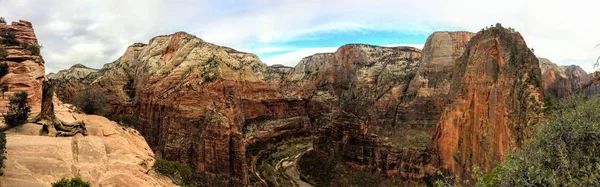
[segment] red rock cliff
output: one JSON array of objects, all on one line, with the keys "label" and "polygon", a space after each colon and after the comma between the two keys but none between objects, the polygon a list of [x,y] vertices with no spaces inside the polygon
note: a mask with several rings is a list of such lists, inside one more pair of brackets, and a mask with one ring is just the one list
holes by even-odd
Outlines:
[{"label": "red rock cliff", "polygon": [[[6,45],[0,44],[0,46],[6,50],[7,54],[5,58],[0,57],[0,63],[7,63],[9,67],[9,73],[0,79],[0,86],[7,88],[7,91],[3,92],[3,97],[0,97],[0,113],[5,113],[8,108],[6,107],[9,101],[9,98],[14,94],[21,91],[27,92],[29,96],[28,101],[32,108],[31,116],[35,116],[41,110],[42,82],[45,77],[44,62],[43,58],[38,54],[34,54],[24,47],[25,43],[32,45],[39,45],[31,23],[23,20],[9,24],[0,23],[0,32],[7,33],[12,33],[20,44],[18,45]],[[0,35],[0,39],[7,39],[1,37]]]},{"label": "red rock cliff", "polygon": [[525,43],[521,35],[500,27],[495,27],[477,33],[470,41],[463,55],[457,60],[457,64],[450,93],[451,103],[444,111],[437,126],[434,140],[434,148],[439,157],[439,166],[457,175],[458,179],[467,177],[473,167],[478,166],[488,171],[497,163],[503,161],[505,152],[521,145],[530,136],[533,126],[540,117],[540,108],[544,105],[541,101],[541,74],[538,60]]},{"label": "red rock cliff", "polygon": [[[175,34],[155,37],[147,44],[134,44],[127,49],[124,55],[114,62],[105,65],[101,70],[83,77],[57,78],[57,82],[66,81],[68,84],[59,84],[70,93],[77,92],[88,87],[94,90],[99,90],[107,96],[111,110],[111,115],[133,118],[133,125],[146,139],[154,152],[169,160],[179,160],[189,163],[197,175],[210,179],[217,179],[229,185],[250,185],[250,177],[254,172],[254,164],[258,156],[265,150],[289,139],[309,136],[312,123],[309,116],[319,115],[319,106],[305,100],[287,98],[278,91],[278,83],[289,69],[282,67],[268,67],[255,55],[205,42],[195,36],[181,32]],[[69,97],[68,93],[62,96]]]}]

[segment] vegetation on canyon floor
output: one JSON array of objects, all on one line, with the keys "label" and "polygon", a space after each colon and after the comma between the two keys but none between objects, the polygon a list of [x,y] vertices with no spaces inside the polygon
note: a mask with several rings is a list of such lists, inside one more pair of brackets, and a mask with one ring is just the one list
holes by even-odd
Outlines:
[{"label": "vegetation on canyon floor", "polygon": [[78,177],[77,177],[70,179],[66,179],[64,178],[57,182],[53,183],[52,182],[52,187],[89,187],[91,186],[88,182],[84,181],[80,178]]},{"label": "vegetation on canyon floor", "polygon": [[191,184],[193,179],[192,171],[189,165],[188,164],[177,161],[171,161],[160,158],[158,158],[155,162],[153,166],[153,170],[154,169],[159,173],[168,177],[174,182],[177,184],[185,186]]},{"label": "vegetation on canyon floor", "polygon": [[302,156],[298,161],[298,164],[302,179],[315,186],[418,186],[418,183],[414,183],[413,181],[405,181],[400,178],[387,178],[377,173],[373,173],[366,171],[357,171],[334,159],[329,158],[325,155],[321,155],[315,151],[309,151]]}]

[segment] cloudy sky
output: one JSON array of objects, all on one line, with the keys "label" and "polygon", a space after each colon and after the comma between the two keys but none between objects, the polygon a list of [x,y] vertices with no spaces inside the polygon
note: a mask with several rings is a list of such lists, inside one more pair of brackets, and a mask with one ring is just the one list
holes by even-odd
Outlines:
[{"label": "cloudy sky", "polygon": [[588,71],[594,71],[592,65],[600,52],[595,46],[600,43],[600,25],[597,12],[600,2],[591,0],[452,0],[369,0],[221,0],[215,1],[167,0],[0,0],[0,15],[10,21],[22,19],[32,21],[38,38],[43,46],[42,53],[46,61],[47,72],[53,72],[67,68],[76,63],[80,63],[97,68],[118,58],[130,44],[137,42],[147,43],[153,36],[185,31],[213,43],[257,54],[266,64],[281,64],[293,66],[303,57],[319,52],[331,52],[341,45],[349,43],[363,43],[388,46],[401,45],[421,46],[433,31],[456,31],[463,30],[477,32],[482,28],[500,22],[506,27],[516,28],[525,38],[529,46],[535,49],[536,55],[548,58],[561,65],[578,64]]}]

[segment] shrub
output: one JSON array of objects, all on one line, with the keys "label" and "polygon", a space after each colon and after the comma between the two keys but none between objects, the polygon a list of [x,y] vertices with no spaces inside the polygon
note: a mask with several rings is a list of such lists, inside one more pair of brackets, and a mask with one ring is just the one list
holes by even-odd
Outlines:
[{"label": "shrub", "polygon": [[176,183],[182,185],[189,185],[191,180],[193,180],[192,171],[189,165],[188,164],[177,161],[169,161],[164,159],[158,158],[160,159],[157,159],[153,166],[153,170],[154,169],[158,172],[170,178]]},{"label": "shrub", "polygon": [[300,173],[301,173],[307,177],[307,180],[311,181],[314,185],[319,186],[329,186],[333,177],[334,169],[337,164],[335,160],[329,158],[325,155],[321,155],[315,151],[309,151],[302,156],[298,161],[298,165]]},{"label": "shrub", "polygon": [[29,51],[32,55],[35,55],[39,56],[41,51],[42,46],[33,44],[35,45],[33,45],[28,43],[23,43],[23,46],[22,47]]},{"label": "shrub", "polygon": [[8,30],[2,30],[4,31],[0,31],[0,44],[4,44],[9,46],[13,46],[21,44],[20,43],[16,38],[16,37],[12,31]]},{"label": "shrub", "polygon": [[53,183],[52,182],[52,187],[89,187],[91,186],[88,182],[84,181],[80,178],[78,177],[76,177],[69,180],[64,178],[57,182]]},{"label": "shrub", "polygon": [[521,149],[516,150],[508,155],[505,163],[498,166],[484,176],[482,181],[478,182],[478,186],[600,186],[600,98],[596,96],[588,99],[580,98],[575,98],[557,103],[555,111],[549,113],[549,119],[538,126],[532,140]]},{"label": "shrub", "polygon": [[0,23],[7,23],[4,17],[0,17]]},{"label": "shrub", "polygon": [[3,62],[4,63],[0,63],[0,78],[1,78],[8,74],[9,72],[9,67],[7,63]]},{"label": "shrub", "polygon": [[10,99],[8,107],[9,109],[7,113],[3,115],[5,124],[9,125],[11,127],[22,125],[27,120],[29,112],[31,111],[31,107],[28,105],[27,100],[28,94],[25,92],[19,92],[10,98]]},{"label": "shrub", "polygon": [[7,57],[8,55],[8,53],[4,46],[5,45],[0,45],[0,58],[3,59]]},{"label": "shrub", "polygon": [[76,94],[73,99],[73,105],[74,105],[85,113],[87,114],[106,115],[108,114],[107,101],[108,101],[106,95],[100,90],[95,89],[91,88],[88,88]]}]

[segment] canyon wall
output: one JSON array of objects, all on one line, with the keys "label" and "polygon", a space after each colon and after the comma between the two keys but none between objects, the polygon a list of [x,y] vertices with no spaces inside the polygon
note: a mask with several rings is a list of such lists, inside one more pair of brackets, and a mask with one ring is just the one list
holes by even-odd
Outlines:
[{"label": "canyon wall", "polygon": [[453,77],[451,90],[449,96],[451,103],[443,112],[435,132],[434,143],[434,149],[438,157],[437,164],[442,168],[455,174],[458,179],[468,179],[474,165],[488,171],[499,162],[504,161],[504,153],[521,145],[531,135],[534,125],[540,118],[540,110],[543,106],[542,99],[541,71],[539,67],[539,61],[526,45],[521,35],[500,26],[496,26],[478,33],[470,40],[464,53],[457,61],[457,65]]},{"label": "canyon wall", "polygon": [[[156,154],[169,160],[179,160],[189,163],[197,175],[208,180],[216,180],[229,185],[249,185],[254,175],[254,164],[261,153],[269,148],[289,139],[309,136],[316,117],[323,108],[309,101],[284,96],[277,88],[289,68],[278,66],[267,66],[255,55],[208,43],[192,35],[182,32],[173,34],[155,37],[147,44],[135,44],[129,47],[123,56],[99,70],[84,76],[74,76],[63,78],[54,75],[52,80],[58,84],[57,90],[63,89],[70,93],[77,93],[84,89],[98,91],[105,95],[110,112],[110,116],[122,119],[131,119],[131,125],[140,131]],[[67,99],[73,95],[56,93]]]}]

